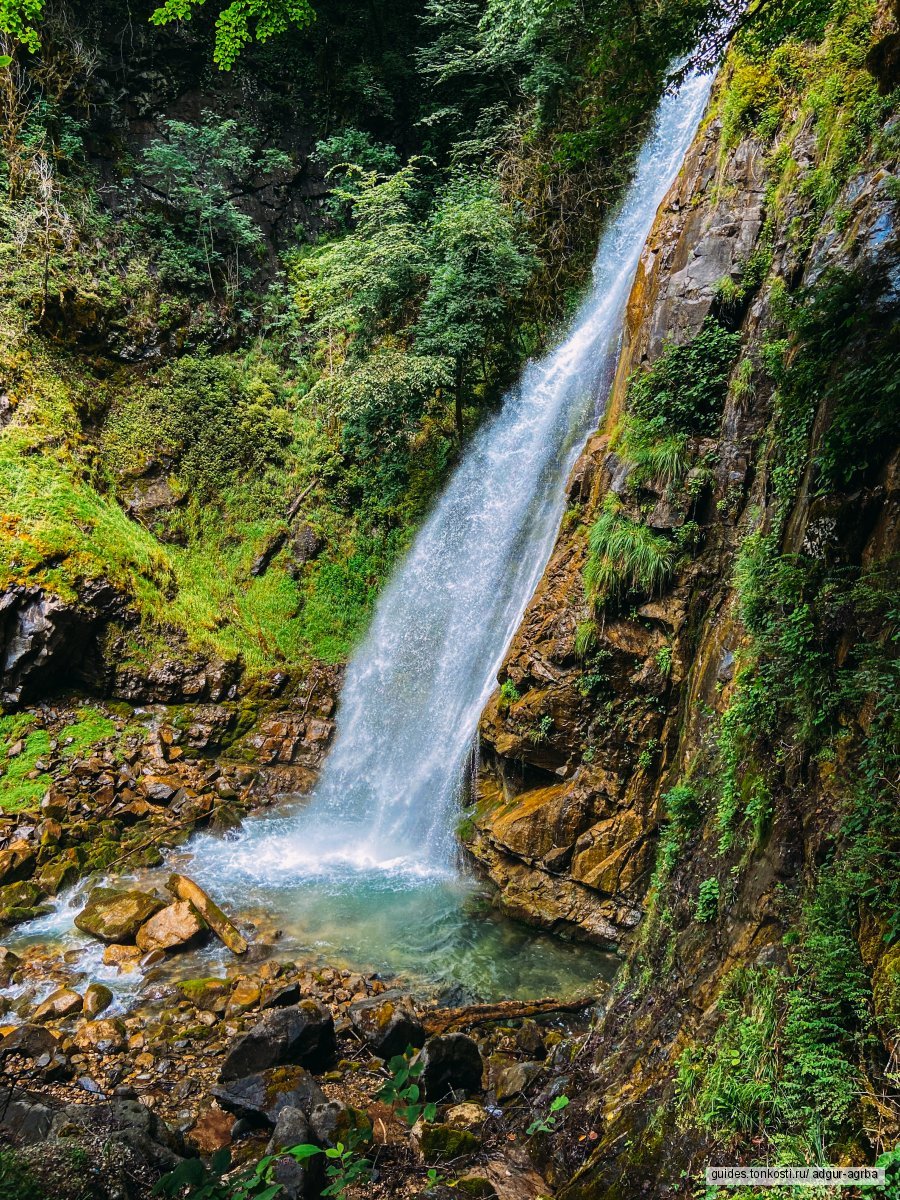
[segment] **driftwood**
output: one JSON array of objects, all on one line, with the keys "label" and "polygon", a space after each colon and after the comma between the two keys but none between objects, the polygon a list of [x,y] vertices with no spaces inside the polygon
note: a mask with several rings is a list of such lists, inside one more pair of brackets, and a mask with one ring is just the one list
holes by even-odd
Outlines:
[{"label": "driftwood", "polygon": [[439,1008],[418,1013],[428,1035],[440,1034],[465,1029],[478,1024],[493,1021],[522,1019],[539,1015],[580,1012],[598,1002],[599,996],[593,995],[570,1001],[563,1001],[552,998],[536,1001],[506,1001],[493,1004],[482,1004],[456,1008]]}]

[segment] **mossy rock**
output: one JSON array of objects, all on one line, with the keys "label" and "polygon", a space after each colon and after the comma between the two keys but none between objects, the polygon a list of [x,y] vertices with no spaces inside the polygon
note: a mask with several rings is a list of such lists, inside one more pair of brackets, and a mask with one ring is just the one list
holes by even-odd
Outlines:
[{"label": "mossy rock", "polygon": [[74,918],[76,927],[106,943],[128,944],[132,943],[139,927],[164,906],[163,902],[153,895],[135,890],[124,891],[103,887],[92,888],[86,908]]},{"label": "mossy rock", "polygon": [[887,1031],[895,1031],[900,1023],[900,943],[887,949],[880,959],[873,973],[872,980],[873,1001],[876,1018],[881,1028]]},{"label": "mossy rock", "polygon": [[426,1162],[455,1160],[476,1153],[481,1147],[480,1139],[469,1131],[458,1129],[444,1123],[423,1123],[417,1131],[417,1140],[422,1155]]},{"label": "mossy rock", "polygon": [[214,1011],[224,1008],[232,986],[229,981],[214,977],[208,977],[182,981],[176,985],[183,998],[189,1001],[195,1008],[205,1011]]}]

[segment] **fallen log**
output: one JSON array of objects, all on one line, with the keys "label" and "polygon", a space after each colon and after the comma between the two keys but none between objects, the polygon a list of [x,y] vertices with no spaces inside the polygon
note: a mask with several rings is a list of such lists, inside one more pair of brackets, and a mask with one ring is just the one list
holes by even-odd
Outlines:
[{"label": "fallen log", "polygon": [[555,1013],[572,1013],[579,1012],[597,1003],[600,997],[593,995],[569,1001],[550,998],[537,1001],[505,1001],[492,1004],[481,1004],[455,1008],[439,1008],[420,1011],[419,1017],[430,1036],[460,1030],[491,1021],[514,1020]]}]

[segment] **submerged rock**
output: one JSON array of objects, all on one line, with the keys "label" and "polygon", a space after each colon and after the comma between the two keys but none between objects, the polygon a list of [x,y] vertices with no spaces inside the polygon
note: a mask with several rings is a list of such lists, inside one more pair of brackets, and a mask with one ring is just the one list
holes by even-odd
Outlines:
[{"label": "submerged rock", "polygon": [[155,896],[135,890],[123,891],[99,886],[91,891],[87,906],[75,918],[74,922],[77,928],[105,942],[122,944],[132,942],[140,927],[165,905]]},{"label": "submerged rock", "polygon": [[325,1066],[335,1055],[337,1047],[332,1014],[321,1004],[310,999],[294,1007],[270,1010],[256,1026],[235,1040],[225,1058],[220,1075],[221,1082],[240,1079],[268,1068],[288,1064],[296,1064],[315,1069]]}]

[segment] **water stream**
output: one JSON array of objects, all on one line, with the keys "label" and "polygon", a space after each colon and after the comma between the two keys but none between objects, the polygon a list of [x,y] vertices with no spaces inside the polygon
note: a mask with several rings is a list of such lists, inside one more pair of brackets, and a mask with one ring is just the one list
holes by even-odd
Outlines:
[{"label": "water stream", "polygon": [[[562,515],[565,480],[586,437],[597,424],[615,364],[624,311],[640,254],[658,207],[678,170],[703,113],[712,77],[693,75],[660,102],[655,124],[637,160],[633,181],[600,240],[591,286],[565,338],[545,358],[529,363],[497,414],[480,429],[377,606],[371,628],[348,668],[337,720],[336,741],[312,795],[279,814],[252,818],[233,840],[200,835],[191,842],[185,868],[227,908],[248,920],[276,918],[286,949],[323,954],[357,967],[392,970],[425,980],[450,981],[481,997],[556,994],[581,990],[598,974],[611,975],[611,959],[585,947],[567,946],[482,910],[477,887],[458,865],[454,834],[465,767],[481,713],[510,640],[548,560]],[[28,938],[70,933],[71,911],[64,907],[27,929]]]}]

